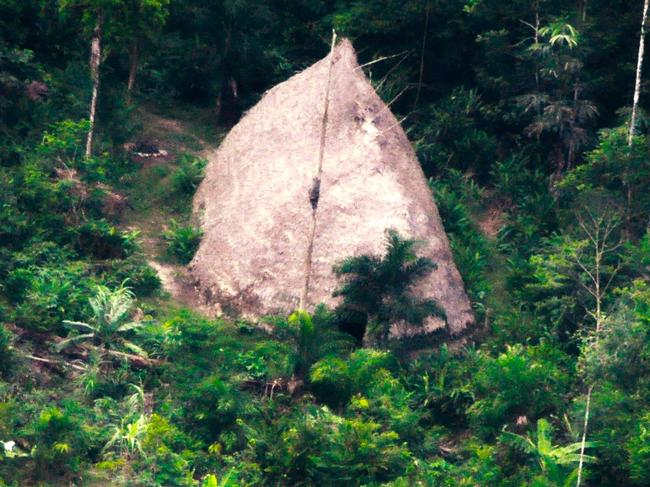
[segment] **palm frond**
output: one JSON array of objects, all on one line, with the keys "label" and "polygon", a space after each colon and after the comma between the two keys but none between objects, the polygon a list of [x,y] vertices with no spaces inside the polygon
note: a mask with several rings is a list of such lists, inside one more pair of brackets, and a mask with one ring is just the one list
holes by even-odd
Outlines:
[{"label": "palm frond", "polygon": [[536,446],[532,440],[528,437],[523,436],[518,434],[507,431],[503,431],[500,437],[502,441],[520,451],[524,453],[531,454],[536,454]]},{"label": "palm frond", "polygon": [[116,332],[121,333],[129,331],[136,329],[142,328],[143,326],[141,322],[129,322],[121,325],[116,329]]},{"label": "palm frond", "polygon": [[545,419],[541,419],[537,421],[537,447],[541,454],[549,454],[553,448],[552,443],[552,428],[549,422]]},{"label": "palm frond", "polygon": [[66,348],[77,343],[78,342],[86,340],[91,339],[95,336],[93,332],[88,334],[84,334],[72,336],[67,338],[56,344],[56,350],[60,352],[61,351]]},{"label": "palm frond", "polygon": [[63,320],[63,324],[71,326],[78,328],[82,328],[94,332],[96,331],[96,327],[95,327],[90,324],[84,322],[65,320]]},{"label": "palm frond", "polygon": [[140,356],[145,358],[149,357],[146,351],[137,345],[132,342],[125,340],[120,343],[123,347]]}]

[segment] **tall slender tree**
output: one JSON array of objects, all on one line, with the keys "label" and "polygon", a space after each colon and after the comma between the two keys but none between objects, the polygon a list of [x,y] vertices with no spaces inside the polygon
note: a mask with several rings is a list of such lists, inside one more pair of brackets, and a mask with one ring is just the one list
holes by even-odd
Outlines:
[{"label": "tall slender tree", "polygon": [[420,97],[422,86],[424,73],[424,69],[426,48],[427,38],[429,27],[429,20],[431,9],[431,4],[427,1],[424,8],[425,12],[425,18],[422,39],[421,51],[420,56],[420,62],[417,89],[413,108],[416,109],[418,105]]},{"label": "tall slender tree", "polygon": [[116,36],[120,44],[126,47],[129,60],[129,66],[127,88],[129,94],[133,91],[136,81],[138,69],[143,55],[143,50],[154,42],[165,24],[169,13],[169,6],[170,0],[125,0],[124,7],[118,12],[119,16],[115,23]]},{"label": "tall slender tree", "polygon": [[597,109],[592,102],[580,98],[580,88],[579,77],[582,66],[582,62],[575,50],[579,43],[578,31],[571,25],[560,20],[542,27],[530,25],[534,31],[534,41],[527,50],[535,62],[535,70],[536,92],[520,96],[518,101],[525,111],[535,114],[532,121],[526,128],[526,135],[540,139],[544,133],[551,137],[551,145],[550,158],[555,171],[551,181],[560,180],[566,170],[573,167],[580,147],[587,141],[587,132],[584,126],[597,115]]},{"label": "tall slender tree", "polygon": [[[628,137],[627,141],[628,147],[632,147],[634,137],[636,133],[636,129],[638,114],[638,107],[640,96],[642,77],[642,70],[645,45],[645,26],[649,4],[649,0],[644,0],[641,24],[637,62],[633,100],[632,111],[629,124]],[[632,197],[632,186],[629,181],[631,179],[628,171],[626,171],[624,179],[627,193],[626,200],[627,200],[626,213],[626,231],[630,232]]]},{"label": "tall slender tree", "polygon": [[[595,323],[594,344],[598,341],[605,317],[603,306],[612,281],[619,271],[620,263],[616,257],[613,265],[607,262],[611,257],[622,246],[622,241],[613,238],[619,227],[619,221],[618,213],[607,208],[598,213],[591,211],[588,207],[584,207],[582,211],[576,214],[576,220],[585,237],[585,243],[584,250],[577,250],[572,256],[578,271],[576,283],[583,287],[593,298],[593,308],[586,310],[587,314],[592,317]],[[585,454],[585,450],[588,445],[587,439],[591,408],[591,399],[595,384],[591,383],[588,387],[585,408],[576,482],[576,487],[580,487],[582,481],[584,464],[589,459]]]},{"label": "tall slender tree", "polygon": [[643,12],[642,17],[639,43],[637,63],[634,94],[633,97],[633,103],[628,136],[628,145],[632,146],[632,139],[635,133],[635,128],[638,115],[638,106],[640,95],[642,76],[642,71],[645,43],[645,26],[649,4],[649,0],[644,0]]},{"label": "tall slender tree", "polygon": [[100,71],[103,55],[103,40],[106,28],[107,19],[111,11],[122,5],[123,0],[59,0],[59,8],[64,12],[80,9],[83,13],[82,18],[83,22],[91,32],[89,67],[92,84],[92,92],[89,110],[89,127],[86,140],[85,157],[89,159],[92,155],[92,148],[95,129],[96,114],[101,82]]},{"label": "tall slender tree", "polygon": [[85,149],[85,157],[90,158],[92,154],[92,147],[95,123],[97,104],[100,86],[100,67],[102,59],[102,39],[105,16],[103,9],[98,9],[96,21],[92,36],[90,57],[89,64],[92,83],[92,91],[91,102],[89,112],[89,127]]}]

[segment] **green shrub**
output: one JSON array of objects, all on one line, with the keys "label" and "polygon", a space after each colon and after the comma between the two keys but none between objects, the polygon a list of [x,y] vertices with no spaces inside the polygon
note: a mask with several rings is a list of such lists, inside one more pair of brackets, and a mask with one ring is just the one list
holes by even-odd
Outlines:
[{"label": "green shrub", "polygon": [[503,250],[516,251],[526,255],[546,236],[557,227],[555,199],[549,193],[549,188],[547,176],[544,172],[530,162],[526,156],[520,154],[516,154],[503,161],[496,161],[491,170],[491,176],[493,180],[495,196],[503,203],[505,215],[504,225],[500,229],[498,237],[500,246]]},{"label": "green shrub", "polygon": [[636,430],[628,442],[627,447],[629,458],[630,477],[637,486],[650,485],[650,413],[646,413],[638,422]]},{"label": "green shrub", "polygon": [[137,241],[140,232],[134,230],[125,232],[110,224],[105,219],[89,221],[80,226],[77,230],[78,237],[77,246],[80,253],[94,257],[98,259],[107,259],[124,258],[134,253],[139,247]]},{"label": "green shrub", "polygon": [[429,453],[436,452],[435,448],[427,452],[428,445],[424,443],[424,431],[421,424],[426,411],[418,410],[412,402],[412,395],[404,386],[398,376],[385,369],[381,369],[374,373],[371,381],[361,387],[362,391],[353,396],[346,410],[349,417],[356,415],[368,421],[373,421],[383,425],[389,429],[396,432],[401,440],[408,442],[412,450]]},{"label": "green shrub", "polygon": [[178,163],[179,166],[171,176],[171,187],[174,192],[180,194],[191,195],[195,192],[203,178],[205,166],[207,165],[207,161],[188,154],[182,154]]},{"label": "green shrub", "polygon": [[203,234],[202,230],[189,225],[185,226],[179,225],[176,221],[172,220],[170,225],[170,229],[164,232],[163,236],[167,244],[167,254],[172,258],[182,264],[188,264],[192,259],[198,247]]},{"label": "green shrub", "polygon": [[0,377],[9,377],[11,374],[14,362],[14,351],[12,346],[13,338],[13,334],[0,322]]},{"label": "green shrub", "polygon": [[[499,452],[496,446],[488,445],[475,440],[471,440],[463,446],[463,452],[467,459],[463,464],[459,466],[455,472],[449,472],[454,474],[454,479],[449,483],[449,487],[461,486],[466,487],[473,486],[510,485],[505,482],[502,462],[498,454]],[[514,483],[514,485],[522,485],[520,484]]]},{"label": "green shrub", "polygon": [[379,372],[389,370],[395,367],[395,359],[390,353],[371,349],[359,349],[350,355],[347,361],[337,357],[329,356],[315,363],[310,370],[309,379],[311,388],[318,399],[332,407],[338,407],[347,403],[352,395],[366,390],[371,387]]},{"label": "green shrub", "polygon": [[505,424],[514,420],[519,416],[526,416],[529,421],[558,411],[562,405],[563,397],[569,384],[569,377],[561,365],[567,361],[567,357],[560,351],[547,344],[525,347],[519,345],[508,346],[505,351],[495,358],[484,355],[479,362],[477,371],[472,380],[473,393],[477,400],[469,409],[469,418],[477,430],[485,434],[494,434]]},{"label": "green shrub", "polygon": [[[598,463],[589,467],[590,483],[597,485],[613,485],[617,479],[634,477],[632,459],[638,462],[638,474],[645,468],[643,456],[648,453],[642,446],[643,441],[648,441],[647,435],[643,436],[644,417],[648,412],[647,399],[642,401],[634,394],[627,393],[617,384],[601,379],[595,385],[591,398],[591,411],[588,440],[596,446],[589,452],[598,458]],[[586,398],[584,395],[574,398],[570,414],[574,424],[581,426],[585,414]],[[637,456],[630,456],[630,449],[632,445],[639,448]],[[650,390],[645,382],[638,391]],[[637,441],[631,440],[637,436]],[[643,481],[640,485],[647,485]]]},{"label": "green shrub", "polygon": [[[84,181],[98,181],[117,180],[127,168],[127,162],[125,158],[107,157],[107,153],[97,153],[89,158],[84,157],[84,145],[89,125],[88,119],[74,121],[67,119],[54,123],[44,134],[41,142],[36,148],[37,155],[42,159],[60,161],[64,163],[67,167],[79,170]],[[122,107],[122,112],[114,110],[111,117],[104,118],[103,124],[110,124],[104,127],[104,132],[112,138],[114,143],[122,144],[126,141],[125,136],[131,129],[128,119],[128,112],[134,109]],[[120,93],[115,92],[111,97],[104,96],[100,105],[104,111],[108,102],[116,106],[115,102],[119,97]],[[110,90],[110,84],[105,88]],[[121,135],[116,134],[121,131]]]},{"label": "green shrub", "polygon": [[286,343],[278,341],[264,340],[255,345],[253,348],[236,354],[233,357],[234,364],[245,373],[247,377],[258,380],[271,379],[282,377],[288,377],[292,374],[294,361],[293,359],[294,351],[290,343]]},{"label": "green shrub", "polygon": [[319,478],[333,479],[335,484],[345,485],[387,481],[403,473],[412,462],[412,455],[405,443],[400,443],[398,434],[393,431],[383,429],[379,423],[367,422],[357,419],[344,419],[333,416],[330,421],[334,427],[326,429],[325,442],[324,448],[314,451],[311,459]]},{"label": "green shrub", "polygon": [[506,215],[505,222],[498,235],[500,249],[504,251],[521,253],[523,255],[528,255],[538,247],[544,238],[549,236],[557,227],[557,210],[555,202],[547,190],[537,192],[532,191],[518,202],[518,206]]},{"label": "green shrub", "polygon": [[[513,291],[522,302],[528,301],[532,309],[550,325],[558,338],[565,340],[572,337],[581,327],[593,323],[595,304],[593,290],[597,282],[601,289],[612,288],[621,282],[622,274],[617,271],[623,258],[622,253],[623,248],[618,242],[620,215],[618,210],[607,202],[594,198],[587,207],[587,203],[572,215],[581,222],[563,233],[544,240],[544,246],[530,257],[526,270],[528,274],[527,283],[522,287]],[[602,309],[607,311],[612,303],[612,293],[603,292],[600,296]],[[595,232],[600,251],[596,252],[593,242]],[[598,276],[597,281],[592,278],[594,271]],[[601,228],[612,226],[606,233]],[[585,321],[585,309],[589,318]]]},{"label": "green shrub", "polygon": [[447,233],[454,256],[455,261],[473,303],[482,303],[491,289],[486,279],[491,251],[487,239],[480,231],[474,221],[473,213],[477,212],[483,197],[483,193],[473,180],[456,171],[450,171],[444,180],[432,181],[430,184]]},{"label": "green shrub", "polygon": [[352,387],[349,368],[348,364],[343,359],[336,357],[327,357],[313,364],[310,373],[309,378],[311,389],[319,400],[335,408],[345,404],[350,400]]},{"label": "green shrub", "polygon": [[304,377],[309,371],[314,362],[326,356],[346,356],[353,347],[353,339],[349,334],[339,330],[335,314],[327,309],[325,305],[318,305],[312,315],[304,310],[296,310],[286,319],[277,319],[272,322],[274,338],[280,342],[293,344],[291,358],[293,362],[294,373],[299,377]]},{"label": "green shrub", "polygon": [[[17,229],[23,231],[18,233],[43,236],[48,235],[54,240],[58,240],[67,235],[63,231],[68,226],[66,216],[71,216],[76,198],[71,193],[65,183],[53,180],[51,176],[54,168],[50,163],[44,163],[40,161],[30,161],[11,174],[12,183],[8,190],[9,201],[13,200],[13,206],[23,212],[22,218],[9,212],[10,220],[17,224]],[[14,241],[13,244],[23,243],[24,241]],[[15,230],[11,233],[17,235]]]},{"label": "green shrub", "polygon": [[205,348],[209,347],[214,344],[215,334],[220,331],[220,327],[216,326],[207,319],[192,312],[190,309],[184,308],[175,313],[164,322],[163,326],[167,336],[165,342],[169,354],[180,353],[187,355],[199,354]]},{"label": "green shrub", "polygon": [[469,348],[458,354],[451,353],[446,345],[442,345],[439,349],[426,356],[422,356],[408,364],[408,368],[406,372],[409,390],[413,396],[413,402],[431,413],[431,421],[448,426],[465,425],[467,409],[474,401],[475,397],[470,382],[471,378],[478,367],[478,360],[481,356],[474,350]]},{"label": "green shrub", "polygon": [[79,121],[75,121],[67,119],[53,123],[49,129],[44,132],[41,142],[36,148],[36,152],[44,158],[65,161],[68,166],[75,162],[83,159],[83,144],[90,125],[88,120],[84,119]]},{"label": "green shrub", "polygon": [[137,463],[140,471],[138,478],[142,482],[148,485],[181,486],[195,486],[193,463],[201,448],[200,443],[190,437],[163,417],[157,414],[153,414],[148,418],[142,444],[143,454]]},{"label": "green shrub", "polygon": [[183,406],[182,417],[183,423],[189,426],[203,439],[209,442],[215,441],[222,432],[235,424],[243,399],[238,392],[216,375],[212,375],[195,384],[183,393],[181,398]]},{"label": "green shrub", "polygon": [[11,302],[18,303],[24,299],[31,286],[35,276],[35,270],[28,268],[18,268],[9,272],[3,286],[4,294]]},{"label": "green shrub", "polygon": [[402,475],[413,465],[412,454],[394,431],[386,430],[378,423],[357,418],[346,418],[333,414],[327,407],[306,406],[268,428],[245,427],[247,443],[253,457],[252,461],[260,464],[270,485],[328,485],[337,486],[360,485],[376,485]]},{"label": "green shrub", "polygon": [[493,165],[490,172],[494,188],[494,191],[499,198],[508,202],[510,207],[517,204],[528,196],[533,192],[546,192],[548,185],[547,177],[539,168],[531,164],[528,158],[521,154],[515,154],[502,161],[496,161]]},{"label": "green shrub", "polygon": [[529,344],[533,345],[538,343],[544,339],[553,338],[549,322],[521,305],[516,308],[512,307],[507,307],[502,310],[498,310],[491,320],[491,330],[490,345],[499,348],[503,348],[507,345],[516,343]]},{"label": "green shrub", "polygon": [[435,175],[454,169],[473,172],[483,176],[496,155],[497,143],[496,139],[482,128],[485,112],[488,111],[477,90],[458,87],[435,104],[422,109],[422,114],[414,125],[413,135],[418,156],[427,175]]},{"label": "green shrub", "polygon": [[249,351],[240,354],[236,359],[235,364],[239,367],[243,369],[248,377],[255,380],[261,380],[266,378],[268,374],[268,368],[265,356],[254,351]]},{"label": "green shrub", "polygon": [[628,144],[628,128],[627,124],[613,129],[602,130],[599,134],[597,146],[585,156],[586,161],[568,173],[559,186],[565,199],[576,200],[583,194],[598,191],[606,192],[612,200],[626,201],[626,229],[631,235],[642,236],[647,230],[647,216],[650,209],[650,196],[647,188],[650,181],[650,147],[647,136],[639,134]]},{"label": "green shrub", "polygon": [[642,280],[635,280],[630,287],[617,290],[619,297],[618,301],[602,322],[600,331],[596,334],[595,330],[584,333],[580,356],[578,360],[578,369],[587,383],[595,383],[606,381],[616,384],[616,387],[631,393],[636,390],[645,378],[645,374],[650,364],[650,329],[647,322],[648,316],[644,308],[650,304],[650,285]]},{"label": "green shrub", "polygon": [[58,478],[80,472],[83,462],[93,443],[93,431],[84,424],[84,411],[80,410],[79,406],[71,402],[66,402],[61,407],[49,406],[43,409],[35,420],[29,425],[28,430],[33,442],[32,454],[35,464],[35,476],[39,478]]},{"label": "green shrub", "polygon": [[4,280],[4,295],[14,304],[23,300],[30,287],[38,268],[44,267],[53,268],[66,266],[67,262],[74,259],[75,255],[68,247],[64,247],[52,241],[36,241],[26,246],[20,251],[7,253],[7,257],[3,261],[4,269],[0,269],[0,276],[6,276]]},{"label": "green shrub", "polygon": [[49,331],[59,333],[63,331],[62,323],[63,319],[77,319],[82,316],[86,300],[94,283],[88,275],[87,267],[82,263],[71,263],[66,266],[55,268],[36,268],[31,275],[23,298],[15,309],[13,318],[18,326],[40,332]]},{"label": "green shrub", "polygon": [[[583,461],[587,464],[593,463],[597,459],[586,453],[582,458],[579,453],[583,444],[579,442],[561,445],[554,445],[552,424],[546,419],[538,419],[536,427],[536,436],[525,436],[504,431],[499,438],[500,442],[509,446],[520,454],[524,454],[535,460],[535,465],[531,468],[523,470],[533,478],[525,484],[536,486],[563,486],[572,485],[576,480],[578,463]],[[592,442],[585,442],[584,447],[590,449],[594,446]]]},{"label": "green shrub", "polygon": [[161,282],[157,272],[147,264],[146,260],[141,255],[134,255],[123,259],[116,259],[109,262],[106,269],[101,275],[101,279],[107,286],[116,287],[125,282],[126,282],[136,295],[140,297],[145,297],[153,295],[156,291],[160,289]]}]

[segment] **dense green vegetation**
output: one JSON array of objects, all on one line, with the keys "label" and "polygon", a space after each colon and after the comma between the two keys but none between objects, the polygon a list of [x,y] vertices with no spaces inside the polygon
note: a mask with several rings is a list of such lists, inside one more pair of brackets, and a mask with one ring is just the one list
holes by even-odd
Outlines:
[{"label": "dense green vegetation", "polygon": [[[332,1],[240,0],[2,0],[0,10],[0,485],[203,485],[411,485],[592,486],[650,485],[650,142],[644,109],[650,102],[642,82],[638,109],[632,110],[643,1],[475,0]],[[436,199],[477,317],[478,327],[458,342],[441,333],[422,341],[389,340],[385,332],[392,321],[404,318],[416,324],[439,308],[408,294],[410,286],[436,263],[417,258],[417,244],[390,233],[386,255],[350,258],[339,266],[343,307],[265,319],[263,327],[239,319],[210,319],[170,298],[151,263],[188,263],[202,235],[189,218],[191,198],[204,173],[203,151],[268,88],[327,54],[332,27],[353,40],[363,62],[386,58],[365,68],[380,94],[403,119]],[[156,160],[136,157],[127,142],[142,148],[157,142],[170,153]],[[371,327],[353,330],[345,321],[370,323]]]}]

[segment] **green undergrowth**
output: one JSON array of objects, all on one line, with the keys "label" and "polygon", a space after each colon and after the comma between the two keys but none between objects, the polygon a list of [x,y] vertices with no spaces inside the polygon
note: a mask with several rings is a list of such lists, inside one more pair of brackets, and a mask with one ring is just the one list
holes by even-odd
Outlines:
[{"label": "green undergrowth", "polygon": [[[477,326],[454,341],[445,331],[398,341],[380,334],[392,318],[418,320],[435,313],[435,303],[418,301],[407,293],[410,285],[427,274],[435,263],[417,258],[417,243],[390,232],[385,256],[355,256],[338,266],[347,312],[362,309],[367,321],[375,320],[366,337],[384,336],[367,347],[343,330],[341,309],[302,311],[252,322],[235,318],[212,319],[188,309],[165,293],[150,261],[174,266],[189,262],[201,236],[190,219],[191,201],[207,162],[200,156],[211,147],[187,133],[194,129],[172,118],[141,112],[142,122],[156,122],[138,136],[154,138],[169,155],[145,160],[107,154],[85,161],[79,156],[85,124],[68,120],[53,125],[20,165],[0,168],[0,184],[11,203],[0,212],[0,320],[0,485],[177,486],[326,485],[408,486],[413,485],[563,485],[575,478],[576,458],[570,455],[578,438],[585,407],[584,378],[599,384],[592,398],[596,411],[589,451],[589,471],[601,478],[628,477],[643,486],[646,470],[648,324],[650,292],[644,278],[649,237],[641,233],[613,250],[601,270],[613,275],[605,332],[596,346],[585,313],[592,301],[575,280],[580,268],[573,257],[587,248],[581,235],[558,225],[588,197],[594,209],[602,196],[593,196],[596,175],[589,173],[590,191],[584,194],[580,172],[567,178],[566,203],[540,207],[539,201],[549,197],[547,186],[522,158],[494,164],[490,184],[479,185],[473,175],[449,168],[430,185],[476,315]],[[487,235],[479,225],[487,207],[502,209],[500,231]],[[614,149],[606,143],[591,155],[596,172]],[[105,202],[123,194],[130,204],[116,214]],[[585,266],[590,254],[581,254]]]},{"label": "green undergrowth", "polygon": [[[333,1],[7,0],[0,2],[0,486],[177,486],[594,487],[650,485],[650,149],[647,90],[632,98],[644,2],[580,1]],[[191,216],[193,195],[225,132],[268,92],[265,103],[279,100],[273,87],[328,55],[332,28],[355,45],[360,67],[396,118],[358,95],[337,114],[353,125],[385,127],[376,150],[391,152],[393,130],[405,129],[429,183],[476,317],[476,325],[454,338],[446,331],[400,339],[390,336],[391,325],[421,326],[430,315],[444,319],[439,303],[413,292],[438,263],[419,255],[418,243],[389,230],[383,254],[347,256],[334,268],[341,305],[261,319],[208,318],[180,300],[202,300],[180,282],[202,236]],[[280,124],[306,101],[300,89],[264,123]],[[89,51],[101,49],[98,79],[89,74]],[[331,97],[344,98],[362,85],[339,87],[333,82]],[[89,113],[96,107],[93,144],[86,148]],[[370,176],[360,195],[372,191],[380,174]],[[160,157],[137,157],[133,150],[144,153],[161,148]],[[306,72],[290,83],[318,82]],[[400,173],[400,181],[422,176]]]}]

